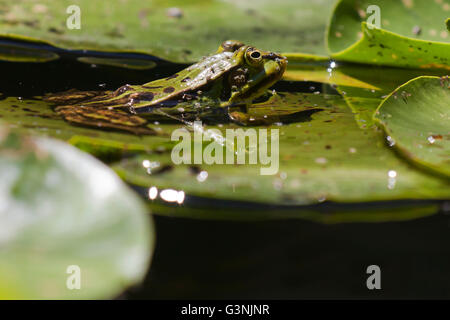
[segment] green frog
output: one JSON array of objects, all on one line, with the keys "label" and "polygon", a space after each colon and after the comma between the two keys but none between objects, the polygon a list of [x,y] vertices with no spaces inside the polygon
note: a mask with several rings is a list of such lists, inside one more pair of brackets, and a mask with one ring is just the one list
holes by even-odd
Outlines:
[{"label": "green frog", "polygon": [[55,111],[68,121],[76,124],[122,130],[138,134],[150,133],[151,129],[145,125],[154,115],[176,115],[186,119],[224,113],[233,121],[238,121],[245,118],[246,109],[257,98],[265,94],[269,94],[267,89],[281,78],[287,66],[287,58],[272,52],[263,51],[235,40],[227,40],[222,43],[216,53],[206,57],[185,69],[166,78],[160,79],[141,85],[124,85],[114,91],[99,92],[93,91],[71,91],[47,96],[46,100],[57,104]]}]

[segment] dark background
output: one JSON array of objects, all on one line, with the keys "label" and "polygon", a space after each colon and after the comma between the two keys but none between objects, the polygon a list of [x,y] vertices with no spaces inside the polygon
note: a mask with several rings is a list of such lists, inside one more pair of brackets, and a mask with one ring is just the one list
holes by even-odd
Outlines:
[{"label": "dark background", "polygon": [[[450,297],[450,216],[441,213],[430,217],[405,222],[340,224],[326,225],[298,220],[247,222],[206,221],[155,216],[157,234],[156,249],[151,268],[143,284],[124,293],[120,298],[131,299],[234,299],[363,298],[399,298],[441,299]],[[366,267],[373,264],[381,267],[381,290],[368,290],[366,286]]]}]

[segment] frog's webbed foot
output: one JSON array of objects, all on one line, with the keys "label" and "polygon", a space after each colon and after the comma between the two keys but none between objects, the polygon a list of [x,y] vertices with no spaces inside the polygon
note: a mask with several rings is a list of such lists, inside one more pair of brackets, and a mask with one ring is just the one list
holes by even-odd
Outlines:
[{"label": "frog's webbed foot", "polygon": [[147,121],[141,117],[124,112],[125,111],[102,109],[84,106],[65,105],[67,106],[60,106],[55,108],[56,112],[63,117],[63,119],[71,123],[78,125],[100,129],[105,129],[123,131],[138,135],[157,135],[156,131],[146,126]]},{"label": "frog's webbed foot", "polygon": [[81,91],[74,89],[58,93],[46,94],[43,98],[44,101],[52,103],[59,105],[72,105],[81,103],[87,101],[92,101],[101,100],[107,98],[112,93],[105,91]]}]

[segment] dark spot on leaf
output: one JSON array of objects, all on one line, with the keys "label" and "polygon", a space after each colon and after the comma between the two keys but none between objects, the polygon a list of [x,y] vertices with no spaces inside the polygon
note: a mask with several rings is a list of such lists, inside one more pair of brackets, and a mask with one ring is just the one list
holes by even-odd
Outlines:
[{"label": "dark spot on leaf", "polygon": [[152,168],[151,175],[158,175],[167,172],[171,171],[173,168],[173,166],[171,165],[165,165],[159,168],[153,169]]},{"label": "dark spot on leaf", "polygon": [[27,26],[33,28],[39,28],[39,21],[37,20],[31,20],[27,21],[23,21],[22,23]]},{"label": "dark spot on leaf", "polygon": [[56,34],[64,34],[64,31],[57,29],[53,27],[52,27],[48,29],[48,31]]},{"label": "dark spot on leaf", "polygon": [[38,111],[32,110],[28,108],[23,108],[22,110],[29,112],[36,113],[38,113]]},{"label": "dark spot on leaf", "polygon": [[265,30],[263,28],[259,27],[254,27],[252,30],[253,32],[257,33],[261,33]]},{"label": "dark spot on leaf", "polygon": [[201,168],[199,166],[195,166],[191,165],[193,166],[189,166],[189,172],[194,175],[198,175],[201,171]]}]

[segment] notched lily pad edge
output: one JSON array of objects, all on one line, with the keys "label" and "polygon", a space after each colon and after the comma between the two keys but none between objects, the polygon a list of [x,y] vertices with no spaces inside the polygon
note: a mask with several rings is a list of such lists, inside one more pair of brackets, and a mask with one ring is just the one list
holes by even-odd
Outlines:
[{"label": "notched lily pad edge", "polygon": [[[348,59],[342,58],[342,56],[350,52],[359,46],[364,40],[366,36],[366,30],[370,30],[369,29],[366,22],[361,22],[361,29],[363,36],[357,41],[343,50],[336,52],[332,51],[329,46],[329,37],[331,26],[332,17],[331,17],[326,33],[326,38],[325,40],[327,49],[331,58],[347,62],[353,62]],[[380,28],[375,28],[373,29],[379,30],[391,36],[410,41],[423,44],[447,45],[450,52],[450,43],[428,40],[417,39],[406,37],[396,33]],[[410,67],[396,64],[392,63],[372,62],[373,65],[400,67],[410,69],[417,69],[417,67]],[[450,66],[436,65],[433,69],[443,69],[450,70]],[[423,66],[422,69],[431,68]]]}]

